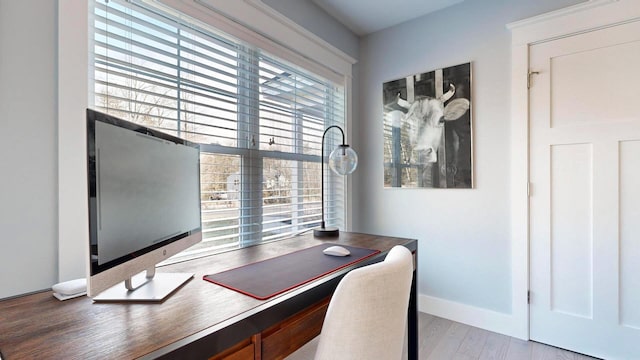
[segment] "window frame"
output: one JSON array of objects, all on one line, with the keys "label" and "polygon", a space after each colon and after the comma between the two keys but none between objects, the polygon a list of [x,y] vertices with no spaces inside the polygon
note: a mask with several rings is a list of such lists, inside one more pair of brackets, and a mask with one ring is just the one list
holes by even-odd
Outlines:
[{"label": "window frame", "polygon": [[[85,110],[89,105],[89,89],[91,69],[89,59],[89,45],[91,36],[88,24],[92,22],[92,10],[87,0],[66,0],[58,4],[58,72],[58,235],[58,279],[63,280],[86,277],[87,272],[88,216],[86,202],[87,187],[86,178],[86,149],[83,135],[86,131]],[[216,0],[158,0],[164,4],[234,36],[248,43],[262,48],[277,56],[284,58],[315,73],[333,75],[339,83],[344,83],[346,108],[346,136],[350,142],[352,105],[352,67],[356,60],[282,15],[259,0],[232,1]],[[350,229],[353,210],[350,199],[351,178],[347,177],[347,195],[345,209],[346,230]]]},{"label": "window frame", "polygon": [[[230,47],[237,55],[237,79],[236,116],[236,146],[231,146],[200,143],[202,153],[215,155],[220,154],[236,155],[240,157],[240,178],[241,190],[239,194],[238,239],[237,243],[229,244],[222,248],[214,246],[209,251],[198,249],[197,256],[202,256],[230,248],[251,246],[266,241],[263,226],[265,222],[264,213],[266,205],[263,196],[264,187],[263,180],[265,176],[263,169],[265,159],[294,161],[293,172],[295,178],[291,177],[291,183],[296,184],[292,188],[290,211],[292,225],[284,235],[274,235],[275,240],[292,236],[298,231],[298,220],[305,216],[295,209],[305,202],[301,200],[305,188],[303,182],[303,162],[319,163],[323,160],[321,155],[311,155],[304,152],[302,139],[305,127],[302,121],[304,116],[296,110],[292,110],[292,118],[294,123],[290,131],[293,151],[275,151],[262,149],[259,138],[264,135],[261,131],[261,112],[263,108],[262,95],[265,95],[261,79],[265,80],[263,76],[259,75],[265,68],[261,65],[263,60],[277,71],[282,70],[286,72],[276,74],[274,79],[279,79],[276,83],[276,87],[281,86],[288,80],[289,73],[284,70],[291,69],[287,64],[281,69],[276,65],[281,61],[269,54],[265,54],[264,49],[257,49],[251,45],[245,45],[229,42]],[[346,127],[348,120],[346,115],[347,97],[343,94],[337,98],[341,102],[335,103],[335,90],[325,91],[325,95],[320,97],[320,101],[324,102],[323,128],[336,124]],[[175,102],[176,122],[176,135],[180,137],[181,88],[181,63],[186,60],[181,55],[181,29],[184,25],[179,25],[175,31],[176,40],[175,47],[177,53],[167,60],[176,59],[176,83],[169,83],[168,87],[176,90]],[[335,185],[339,179],[333,178],[325,183],[325,198],[329,203],[333,203],[333,198],[347,196],[341,191],[336,190],[345,188],[344,183],[342,187]],[[326,206],[325,217],[330,223],[332,215],[345,223],[335,224],[345,228],[348,219],[346,206],[338,205],[343,215],[333,206]],[[95,61],[96,65],[100,62],[104,63],[100,68],[106,74],[111,73],[108,52],[104,55],[98,55],[98,50],[90,52],[91,64]],[[294,71],[292,75],[296,84],[300,81],[304,83],[304,77],[309,76],[315,77],[319,75],[305,69],[298,73]],[[215,31],[206,25],[207,30],[202,31],[203,25],[196,22],[193,26],[202,30],[192,30],[204,38],[208,36],[216,36]],[[165,20],[163,15],[155,13],[146,15],[172,27],[175,26],[171,19]],[[119,2],[121,6],[133,7],[136,12],[141,11],[136,6],[148,7],[144,1],[126,1],[133,4],[126,4]],[[96,28],[90,23],[91,32],[105,37],[112,32],[108,27],[104,30]],[[93,86],[91,101],[107,94],[108,90],[103,93],[95,90],[101,86]],[[331,149],[337,145],[337,138],[333,136],[327,136],[327,149]],[[94,84],[109,87],[108,74],[106,80],[99,81],[96,75]],[[330,90],[335,86],[345,90],[337,84],[328,86],[326,82],[317,83]],[[338,123],[334,122],[336,114],[335,105],[338,104],[340,110],[344,105],[344,110],[337,112]],[[101,53],[111,48],[108,41],[102,47]],[[191,55],[196,56],[190,61],[199,61],[195,51],[190,50]],[[115,10],[123,18],[130,14],[123,13],[119,10]],[[116,25],[117,28],[127,31],[126,25]],[[179,260],[191,256],[187,250],[187,255],[178,256]],[[104,105],[108,113],[110,107],[107,100]],[[146,50],[153,51],[154,47],[144,46]],[[322,138],[321,134],[315,139],[318,143]],[[100,5],[104,12],[109,7]],[[280,100],[282,104],[287,103],[286,99]],[[161,7],[158,11],[166,11],[167,9]],[[286,89],[281,94],[289,95]],[[136,66],[146,68],[145,65],[140,64]],[[281,74],[287,74],[287,77],[281,78]],[[109,21],[107,16],[103,22]],[[116,49],[124,48],[116,45]],[[173,31],[166,35],[172,36]],[[142,34],[142,30],[135,32]],[[98,66],[93,71],[97,72]],[[93,3],[89,9],[93,9]],[[125,67],[123,71],[129,71]],[[294,109],[300,105],[294,105]],[[294,188],[297,192],[294,196]],[[302,80],[298,81],[300,75]],[[184,18],[179,19],[185,22]],[[304,101],[305,97],[300,97]],[[307,227],[307,231],[312,229]]]}]

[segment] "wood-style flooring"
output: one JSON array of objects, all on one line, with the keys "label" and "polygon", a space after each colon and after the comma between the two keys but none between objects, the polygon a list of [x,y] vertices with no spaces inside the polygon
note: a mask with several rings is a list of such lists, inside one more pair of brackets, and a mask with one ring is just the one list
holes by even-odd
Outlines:
[{"label": "wood-style flooring", "polygon": [[[595,358],[531,341],[526,341],[495,333],[419,312],[419,360],[597,360]],[[287,360],[304,360],[313,359],[319,338],[318,336],[285,359]],[[406,347],[402,359],[407,360]]]},{"label": "wood-style flooring", "polygon": [[424,313],[419,313],[419,359],[424,360],[538,360],[586,360],[595,358],[531,341],[525,341],[437,317]]}]

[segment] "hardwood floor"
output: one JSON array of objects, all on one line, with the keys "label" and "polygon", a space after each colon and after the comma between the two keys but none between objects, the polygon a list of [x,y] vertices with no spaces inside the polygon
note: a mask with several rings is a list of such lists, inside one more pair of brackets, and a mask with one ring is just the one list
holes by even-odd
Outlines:
[{"label": "hardwood floor", "polygon": [[531,341],[525,341],[473,327],[423,313],[419,313],[419,359],[424,360],[546,360],[586,360],[595,358],[560,349]]}]

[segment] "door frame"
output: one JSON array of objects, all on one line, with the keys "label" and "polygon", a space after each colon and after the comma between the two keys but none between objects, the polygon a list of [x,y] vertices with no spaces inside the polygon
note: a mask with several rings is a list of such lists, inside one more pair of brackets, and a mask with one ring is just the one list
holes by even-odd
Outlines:
[{"label": "door frame", "polygon": [[514,323],[512,336],[526,340],[530,339],[529,326],[529,312],[528,297],[530,268],[529,245],[529,111],[528,72],[536,69],[529,69],[529,48],[533,45],[621,24],[640,20],[640,6],[636,0],[591,0],[559,10],[511,23],[505,26],[512,32],[511,107],[510,151],[511,155],[510,167],[511,185],[510,197],[512,248],[512,315]]}]

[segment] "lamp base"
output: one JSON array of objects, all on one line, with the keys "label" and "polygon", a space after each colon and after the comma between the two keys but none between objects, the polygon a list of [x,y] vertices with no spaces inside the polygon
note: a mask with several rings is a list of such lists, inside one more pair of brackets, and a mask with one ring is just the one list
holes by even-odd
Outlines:
[{"label": "lamp base", "polygon": [[314,229],[314,237],[338,237],[339,235],[339,229],[336,227],[324,227],[326,228],[322,228]]}]

